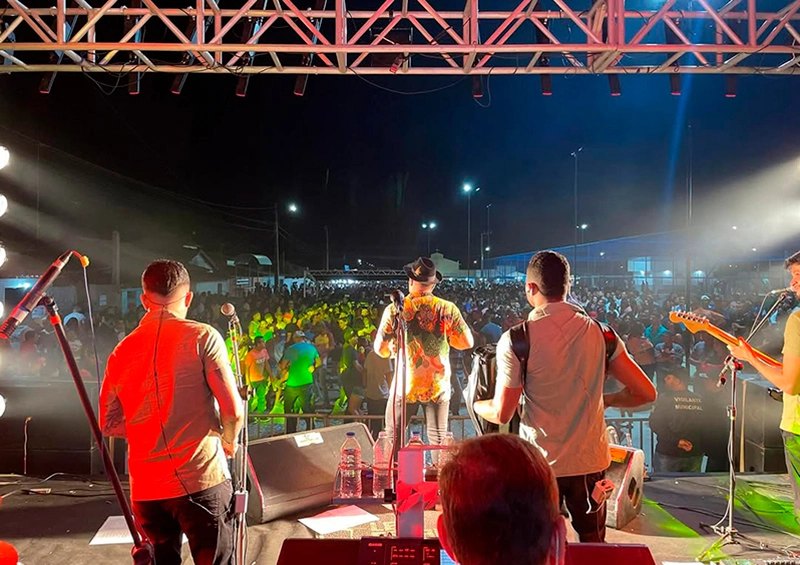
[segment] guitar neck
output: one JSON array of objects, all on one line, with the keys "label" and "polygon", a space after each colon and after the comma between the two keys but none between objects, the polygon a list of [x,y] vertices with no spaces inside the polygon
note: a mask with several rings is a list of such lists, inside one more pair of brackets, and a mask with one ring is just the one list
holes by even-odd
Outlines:
[{"label": "guitar neck", "polygon": [[[709,324],[709,327],[705,330],[714,337],[727,345],[737,346],[739,343],[738,338],[713,325]],[[752,348],[756,358],[768,364],[776,367],[780,367],[781,363],[769,356],[754,348]]]}]

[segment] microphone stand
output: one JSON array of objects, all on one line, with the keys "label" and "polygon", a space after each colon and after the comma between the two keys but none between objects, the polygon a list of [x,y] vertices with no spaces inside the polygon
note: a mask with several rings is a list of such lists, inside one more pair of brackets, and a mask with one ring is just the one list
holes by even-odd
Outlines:
[{"label": "microphone stand", "polygon": [[[743,363],[738,359],[730,355],[726,358],[717,386],[724,386],[725,382],[724,374],[730,369],[731,375],[731,392],[730,403],[725,410],[729,419],[728,454],[729,474],[728,497],[726,511],[721,520],[713,525],[700,523],[700,527],[709,528],[720,537],[708,547],[697,557],[698,561],[705,562],[715,558],[718,551],[724,546],[733,544],[741,546],[743,540],[756,549],[769,550],[769,546],[764,543],[753,539],[738,531],[734,526],[734,517],[736,478],[734,455],[735,430],[737,413],[736,400],[736,387],[739,373],[744,367]],[[783,292],[775,303],[756,326],[755,322],[747,340],[748,342],[763,326],[781,302],[788,296],[788,292]],[[727,516],[727,525],[722,525],[726,518]]]},{"label": "microphone stand", "polygon": [[96,416],[82,379],[73,352],[66,336],[62,321],[55,301],[52,297],[44,295],[39,302],[47,311],[57,339],[72,377],[95,441],[99,449],[104,469],[111,483],[133,541],[134,546],[131,552],[134,565],[155,565],[153,547],[147,538],[139,532],[131,509],[122,487],[119,477],[104,444],[102,433]]},{"label": "microphone stand", "polygon": [[232,461],[234,484],[234,540],[235,552],[234,556],[236,565],[246,565],[247,537],[246,512],[248,504],[247,473],[249,436],[248,431],[249,405],[248,398],[248,387],[243,377],[239,355],[239,337],[241,333],[241,326],[238,316],[235,312],[228,317],[228,329],[231,340],[234,357],[234,370],[242,399],[245,419],[238,441],[240,446]]}]

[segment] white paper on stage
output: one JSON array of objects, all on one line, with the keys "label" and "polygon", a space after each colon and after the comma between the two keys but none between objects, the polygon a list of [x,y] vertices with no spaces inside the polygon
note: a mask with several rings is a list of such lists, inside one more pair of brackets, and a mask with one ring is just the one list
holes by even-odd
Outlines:
[{"label": "white paper on stage", "polygon": [[[89,545],[104,545],[125,544],[132,545],[133,541],[123,516],[109,516],[90,542]],[[182,543],[186,543],[187,539],[184,534]]]},{"label": "white paper on stage", "polygon": [[346,505],[330,510],[309,518],[299,519],[299,522],[321,535],[324,535],[380,520],[377,516],[371,514],[356,506]]}]

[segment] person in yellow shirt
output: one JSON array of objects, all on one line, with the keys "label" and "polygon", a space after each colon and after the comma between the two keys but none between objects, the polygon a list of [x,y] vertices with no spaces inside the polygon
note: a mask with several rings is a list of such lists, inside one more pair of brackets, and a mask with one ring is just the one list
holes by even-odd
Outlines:
[{"label": "person in yellow shirt", "polygon": [[[794,496],[794,511],[796,519],[800,522],[800,310],[795,310],[788,318],[784,332],[783,362],[781,366],[776,367],[759,359],[749,344],[739,337],[739,346],[729,346],[728,348],[733,356],[752,365],[764,378],[783,391],[783,409],[780,427],[783,438],[786,463]],[[800,251],[785,260],[784,266],[791,275],[790,289],[797,295],[800,290]]]},{"label": "person in yellow shirt", "polygon": [[269,362],[270,357],[265,345],[264,338],[258,335],[254,340],[254,348],[250,350],[245,358],[245,371],[246,383],[253,391],[249,403],[251,412],[264,413],[267,411],[267,394],[270,387],[270,382],[273,378],[272,370]]}]

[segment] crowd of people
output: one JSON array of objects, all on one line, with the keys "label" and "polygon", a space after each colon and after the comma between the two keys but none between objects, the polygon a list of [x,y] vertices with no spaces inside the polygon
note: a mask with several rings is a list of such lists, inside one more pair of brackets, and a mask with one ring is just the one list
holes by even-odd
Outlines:
[{"label": "crowd of people", "polygon": [[[190,306],[188,318],[207,323],[228,336],[228,318],[220,312],[222,304],[233,303],[243,326],[239,352],[243,376],[253,389],[249,411],[267,418],[274,414],[323,412],[384,415],[393,373],[389,360],[378,357],[371,349],[390,290],[399,287],[396,281],[373,281],[347,284],[319,283],[313,289],[287,288],[277,294],[265,285],[237,297],[199,292]],[[724,412],[727,399],[715,382],[728,354],[725,344],[705,333],[691,334],[683,327],[668,320],[672,310],[689,310],[705,316],[714,324],[734,335],[746,335],[760,307],[767,309],[777,297],[768,297],[765,305],[757,294],[719,294],[696,294],[689,309],[684,295],[677,293],[659,296],[646,287],[611,285],[599,289],[576,285],[570,298],[592,317],[609,325],[621,336],[633,358],[658,387],[663,399],[651,414],[651,427],[659,438],[654,464],[664,470],[695,470],[705,454],[708,470],[723,470],[726,464],[725,439],[727,428]],[[519,283],[451,280],[437,284],[437,296],[456,304],[475,338],[474,347],[497,342],[503,332],[526,318],[530,309]],[[66,376],[66,368],[48,320],[35,312],[16,333],[13,342],[0,341],[2,371],[44,378]],[[113,306],[94,310],[96,344],[102,375],[107,357],[118,342],[137,326],[145,311],[140,304],[129,304],[126,315]],[[84,379],[98,378],[88,312],[79,306],[63,319]],[[797,304],[792,297],[783,301],[777,312],[752,343],[764,352],[778,354],[785,320]],[[471,368],[471,351],[450,350],[452,389],[450,412],[457,415],[463,407],[461,391]],[[287,432],[296,430],[297,418],[285,419]],[[370,419],[370,427],[376,436],[384,423]],[[663,441],[677,434],[683,442]],[[629,417],[633,413],[621,408],[620,415]]]}]

